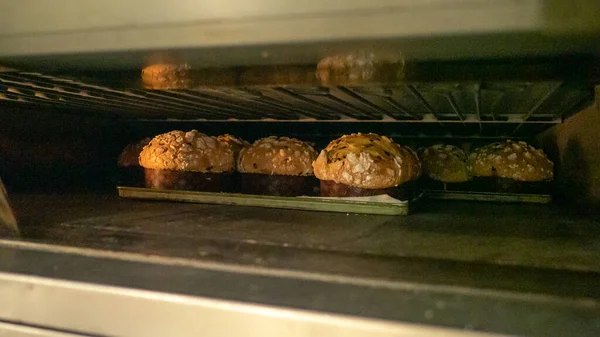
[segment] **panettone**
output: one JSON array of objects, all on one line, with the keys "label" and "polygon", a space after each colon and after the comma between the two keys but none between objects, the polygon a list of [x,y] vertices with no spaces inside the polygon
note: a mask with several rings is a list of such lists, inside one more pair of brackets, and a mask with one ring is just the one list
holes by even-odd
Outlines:
[{"label": "panettone", "polygon": [[237,164],[237,162],[241,150],[250,145],[248,142],[238,137],[229,134],[225,134],[217,137],[217,140],[228,144],[231,146],[234,153],[234,158]]},{"label": "panettone", "polygon": [[424,175],[431,179],[447,183],[459,183],[471,180],[471,174],[467,167],[467,154],[461,149],[452,145],[437,144],[426,148],[420,152],[420,159],[423,167]]},{"label": "panettone", "polygon": [[266,137],[258,140],[248,147],[243,149],[240,154],[238,165],[238,171],[246,173],[252,173],[274,175],[309,176],[313,176],[312,162],[317,157],[317,153],[313,147],[307,143],[293,138],[283,137]]},{"label": "panettone", "polygon": [[372,133],[366,134],[357,133],[343,136],[331,142],[319,155],[313,166],[315,176],[322,181],[332,181],[336,183],[366,189],[383,189],[393,187],[409,181],[415,180],[420,176],[421,166],[418,157],[410,148],[398,145],[387,137],[377,135]]},{"label": "panettone", "polygon": [[235,166],[234,156],[234,152],[231,146],[226,142],[218,141],[216,137],[208,136],[195,130],[187,132],[176,130],[156,136],[149,144],[145,146],[140,154],[139,162],[142,167],[152,169],[217,173],[233,171]]},{"label": "panettone", "polygon": [[238,169],[241,173],[242,193],[252,194],[287,196],[312,195],[316,194],[318,184],[318,180],[313,176],[312,163],[318,154],[310,144],[293,138],[283,137],[266,137],[258,140],[241,151],[238,163]]},{"label": "panettone", "polygon": [[468,163],[468,167],[474,176],[479,177],[490,177],[507,178],[519,181],[528,182],[549,181],[553,180],[554,175],[553,168],[554,164],[548,158],[542,150],[533,147],[522,141],[516,141],[508,140],[505,142],[499,142],[490,144],[477,149],[469,155]]}]

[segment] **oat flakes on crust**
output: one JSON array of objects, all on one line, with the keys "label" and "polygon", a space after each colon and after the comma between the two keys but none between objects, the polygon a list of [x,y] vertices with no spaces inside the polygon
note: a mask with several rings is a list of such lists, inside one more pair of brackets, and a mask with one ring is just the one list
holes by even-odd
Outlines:
[{"label": "oat flakes on crust", "polygon": [[233,171],[235,166],[234,153],[232,146],[225,142],[218,141],[216,137],[209,136],[194,130],[187,132],[177,130],[156,136],[148,145],[146,145],[140,154],[139,163],[144,168],[217,173]]},{"label": "oat flakes on crust", "polygon": [[424,174],[432,179],[447,183],[457,183],[469,181],[471,178],[471,174],[467,167],[467,154],[461,149],[452,145],[437,144],[426,148],[420,152],[420,157],[423,168]]},{"label": "oat flakes on crust", "polygon": [[483,177],[493,177],[508,178],[520,181],[527,181],[529,182],[553,180],[554,176],[553,168],[554,164],[541,149],[536,149],[525,142],[521,141],[516,141],[508,140],[505,142],[499,142],[490,144],[477,149],[469,155],[468,163],[468,167],[474,176]]},{"label": "oat flakes on crust", "polygon": [[312,163],[317,156],[317,152],[309,143],[293,138],[272,136],[270,137],[259,139],[250,146],[243,149],[240,153],[238,164],[238,168],[239,172],[277,175],[308,176],[313,175]]},{"label": "oat flakes on crust", "polygon": [[398,145],[387,137],[371,133],[367,134],[357,133],[343,136],[331,142],[319,155],[313,165],[315,176],[321,180],[331,180],[338,183],[361,188],[374,189],[389,188],[419,178],[421,171],[421,165],[416,154],[410,148]]}]

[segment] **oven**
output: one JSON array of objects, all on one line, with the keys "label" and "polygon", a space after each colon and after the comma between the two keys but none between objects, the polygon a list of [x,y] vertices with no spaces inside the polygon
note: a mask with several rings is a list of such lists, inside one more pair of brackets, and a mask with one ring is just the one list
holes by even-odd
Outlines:
[{"label": "oven", "polygon": [[[0,3],[0,176],[6,190],[0,206],[0,336],[201,336],[599,336],[600,330],[600,153],[598,93],[600,41],[600,3],[591,0],[565,1],[518,0],[344,1],[115,1],[32,0]],[[266,136],[294,137],[312,143],[318,152],[339,136],[358,132],[381,134],[415,150],[436,144],[450,144],[469,151],[493,142],[522,141],[544,151],[553,163],[554,180],[543,193],[454,191],[445,187],[424,189],[407,203],[392,204],[296,197],[258,197],[245,194],[159,191],[124,183],[116,160],[126,145],[173,130],[194,130],[210,135],[232,134],[252,142]],[[316,73],[318,62],[331,55],[365,55],[385,63],[393,55],[392,67],[369,68],[376,73],[357,80],[344,75],[326,84]],[[159,64],[173,65],[185,72],[184,80],[143,81],[142,68]]]}]

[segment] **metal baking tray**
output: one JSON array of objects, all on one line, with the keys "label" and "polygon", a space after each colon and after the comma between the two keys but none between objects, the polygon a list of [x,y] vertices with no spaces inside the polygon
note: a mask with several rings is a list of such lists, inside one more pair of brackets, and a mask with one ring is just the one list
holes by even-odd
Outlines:
[{"label": "metal baking tray", "polygon": [[272,208],[293,209],[330,212],[384,215],[409,215],[409,201],[401,201],[388,196],[345,198],[299,197],[288,197],[253,195],[233,193],[224,193],[172,190],[167,190],[118,186],[119,197],[138,199],[170,201],[230,205],[263,207]]},{"label": "metal baking tray", "polygon": [[530,203],[547,204],[552,202],[552,195],[548,194],[531,194],[509,193],[482,192],[447,190],[427,190],[426,193],[427,197],[432,199],[449,200],[460,200],[475,201],[496,202],[521,203]]}]

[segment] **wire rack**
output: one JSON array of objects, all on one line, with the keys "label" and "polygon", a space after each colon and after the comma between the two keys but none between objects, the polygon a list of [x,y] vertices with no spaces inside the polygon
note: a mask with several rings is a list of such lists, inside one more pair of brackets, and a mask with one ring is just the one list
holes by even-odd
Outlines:
[{"label": "wire rack", "polygon": [[346,86],[325,87],[314,85],[263,85],[224,87],[202,87],[186,90],[115,89],[71,79],[26,72],[0,72],[0,101],[12,101],[36,105],[69,108],[77,111],[148,120],[158,119],[228,121],[238,120],[259,121],[399,121],[403,122],[480,124],[509,122],[516,125],[516,129],[527,123],[551,124],[558,123],[593,100],[594,95],[592,86],[575,85],[562,81],[470,81],[448,82],[414,82],[394,85]]}]

